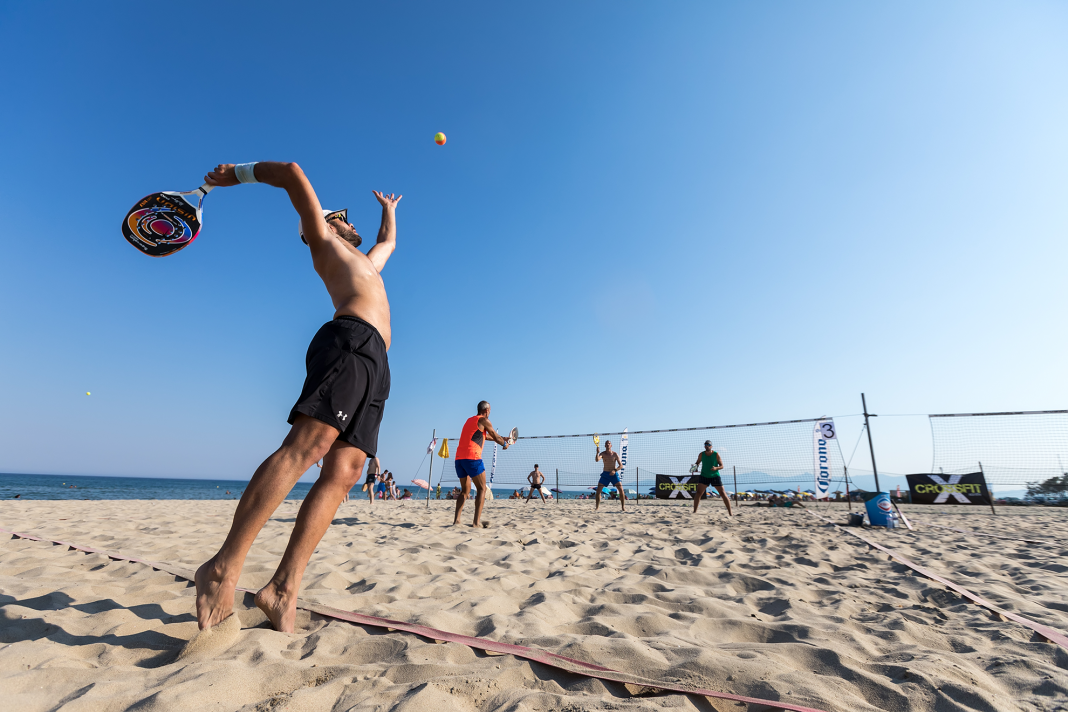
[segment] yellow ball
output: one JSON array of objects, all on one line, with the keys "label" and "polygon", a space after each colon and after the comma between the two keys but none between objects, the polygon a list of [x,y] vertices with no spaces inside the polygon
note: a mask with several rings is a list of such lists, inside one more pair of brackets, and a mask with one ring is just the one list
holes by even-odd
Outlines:
[{"label": "yellow ball", "polygon": [[445,133],[439,132],[434,135],[434,141],[439,145],[444,145],[446,142],[446,138]]},{"label": "yellow ball", "polygon": [[91,395],[90,392],[86,392],[87,397],[88,396]]}]

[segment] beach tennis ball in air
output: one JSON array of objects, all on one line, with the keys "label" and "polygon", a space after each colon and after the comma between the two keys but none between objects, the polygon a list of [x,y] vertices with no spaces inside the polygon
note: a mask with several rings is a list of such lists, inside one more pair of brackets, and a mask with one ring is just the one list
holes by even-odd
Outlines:
[{"label": "beach tennis ball in air", "polygon": [[446,142],[446,137],[444,133],[440,132],[435,134],[434,139],[435,143],[439,145],[444,145]]},{"label": "beach tennis ball in air", "polygon": [[87,397],[88,396],[91,395],[90,392],[86,392]]}]

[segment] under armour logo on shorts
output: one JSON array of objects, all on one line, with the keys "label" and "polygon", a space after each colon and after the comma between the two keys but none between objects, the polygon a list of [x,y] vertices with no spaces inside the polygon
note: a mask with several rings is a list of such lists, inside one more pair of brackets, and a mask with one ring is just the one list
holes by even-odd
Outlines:
[{"label": "under armour logo on shorts", "polygon": [[344,414],[343,413],[343,412],[339,410],[336,417],[341,420],[344,421],[346,420],[348,416]]}]

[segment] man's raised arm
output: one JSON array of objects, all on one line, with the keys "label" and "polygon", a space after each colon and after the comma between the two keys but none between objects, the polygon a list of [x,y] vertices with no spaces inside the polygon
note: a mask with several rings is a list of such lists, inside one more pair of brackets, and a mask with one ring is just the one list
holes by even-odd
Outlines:
[{"label": "man's raised arm", "polygon": [[309,181],[297,163],[270,162],[266,161],[253,164],[242,164],[246,171],[250,172],[254,180],[239,180],[235,164],[221,164],[205,176],[205,182],[211,185],[222,187],[237,185],[242,182],[259,182],[286,190],[295,209],[300,217],[304,236],[310,246],[327,238],[329,234],[320,203]]},{"label": "man's raised arm", "polygon": [[396,222],[395,215],[396,205],[403,196],[391,194],[385,195],[378,191],[373,191],[374,195],[383,208],[381,224],[376,243],[368,252],[367,255],[377,271],[381,272],[396,246]]}]

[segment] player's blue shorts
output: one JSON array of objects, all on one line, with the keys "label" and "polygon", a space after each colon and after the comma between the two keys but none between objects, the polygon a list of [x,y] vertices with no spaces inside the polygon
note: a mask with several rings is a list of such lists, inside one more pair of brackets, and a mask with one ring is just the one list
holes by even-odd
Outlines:
[{"label": "player's blue shorts", "polygon": [[480,475],[485,472],[484,464],[482,459],[456,459],[454,463],[456,472],[458,478],[473,477]]},{"label": "player's blue shorts", "polygon": [[611,472],[603,472],[600,477],[598,484],[601,487],[612,485],[618,487],[621,483],[618,474]]},{"label": "player's blue shorts", "polygon": [[379,482],[375,487],[375,491],[379,493],[385,493],[386,491],[386,487],[385,483]]}]

